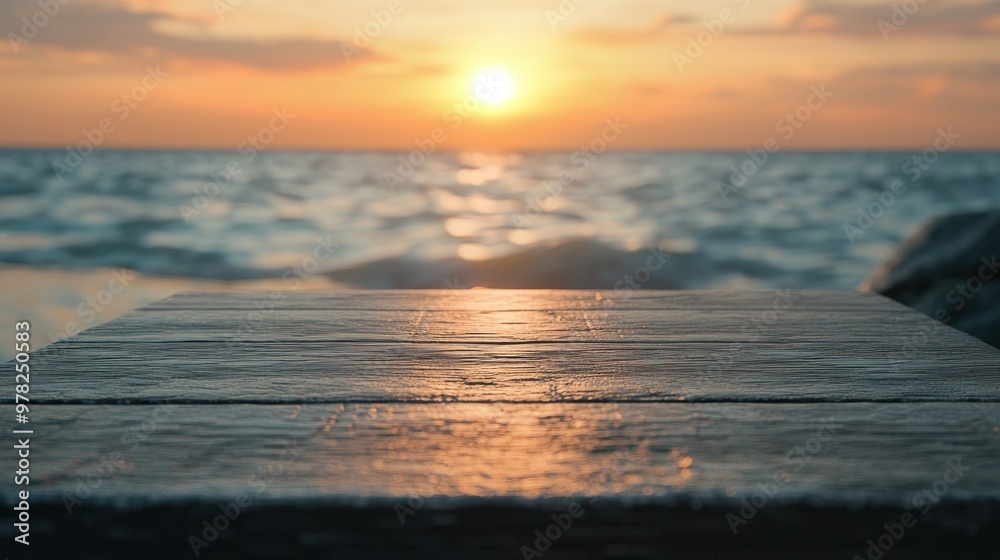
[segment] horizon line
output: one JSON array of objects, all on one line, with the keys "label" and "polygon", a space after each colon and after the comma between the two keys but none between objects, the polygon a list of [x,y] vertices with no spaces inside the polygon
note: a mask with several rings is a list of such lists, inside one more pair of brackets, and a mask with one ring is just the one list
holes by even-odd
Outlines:
[{"label": "horizon line", "polygon": [[[798,153],[832,152],[847,153],[869,152],[874,153],[902,153],[925,151],[925,147],[810,147],[779,149],[774,154],[785,152]],[[660,147],[642,147],[609,149],[604,152],[631,153],[657,152],[700,153],[740,153],[759,148],[756,144],[749,147],[690,147],[682,148]],[[420,149],[384,148],[364,148],[298,147],[296,148],[271,148],[257,151],[261,153],[315,152],[334,153],[371,153],[406,154]],[[236,152],[237,148],[203,147],[156,147],[137,146],[123,147],[93,148],[92,152],[218,152],[223,153]],[[428,155],[443,153],[453,154],[472,153],[506,154],[541,153],[565,153],[579,150],[579,146],[567,148],[533,148],[511,149],[478,148],[460,149],[438,149]],[[0,145],[0,151],[62,151],[74,147],[67,145],[57,146],[47,145]],[[979,153],[1000,152],[1000,146],[990,147],[954,147],[947,152]]]}]

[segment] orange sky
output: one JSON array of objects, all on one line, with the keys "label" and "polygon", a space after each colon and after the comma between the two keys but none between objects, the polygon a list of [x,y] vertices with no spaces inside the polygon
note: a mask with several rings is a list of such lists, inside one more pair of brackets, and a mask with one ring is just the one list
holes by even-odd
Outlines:
[{"label": "orange sky", "polygon": [[[925,148],[938,128],[950,126],[960,135],[959,148],[1000,148],[1000,1],[901,1],[891,2],[788,0],[655,1],[651,0],[389,0],[333,2],[322,0],[90,0],[4,0],[0,5],[0,66],[1,146],[64,146],[84,140],[83,131],[110,125],[99,147],[233,148],[269,123],[274,109],[286,108],[296,118],[275,136],[269,148],[409,149],[438,129],[445,134],[438,149],[508,150],[578,148],[598,135],[609,117],[629,125],[611,148],[745,149],[760,146],[771,136],[790,148]],[[474,89],[478,73],[485,68],[501,68],[513,79],[514,92],[508,101],[492,106],[479,102]],[[787,139],[778,129],[795,110],[807,116]],[[823,85],[833,96],[805,112],[811,89]],[[160,68],[161,80],[146,78],[148,68]]]}]

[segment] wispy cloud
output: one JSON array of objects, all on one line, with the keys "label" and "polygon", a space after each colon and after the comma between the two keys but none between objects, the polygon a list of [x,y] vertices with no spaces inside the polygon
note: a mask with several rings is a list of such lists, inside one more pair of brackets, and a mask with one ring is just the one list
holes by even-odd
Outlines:
[{"label": "wispy cloud", "polygon": [[846,72],[837,78],[838,89],[843,101],[876,106],[911,104],[922,106],[935,105],[945,108],[951,106],[957,112],[990,110],[995,112],[1000,106],[1000,101],[992,93],[1000,83],[1000,63],[985,63],[951,64],[930,63],[917,65],[860,67]]},{"label": "wispy cloud", "polygon": [[[894,13],[892,5],[887,3],[867,4],[846,3],[827,0],[802,0],[792,8],[776,26],[767,28],[746,29],[742,32],[768,34],[827,34],[848,35],[881,38],[878,26],[879,20],[890,21]],[[1000,33],[997,19],[1000,15],[1000,0],[989,0],[978,3],[955,3],[929,2],[922,4],[913,14],[903,13],[906,18],[906,33],[914,35],[967,35]]]},{"label": "wispy cloud", "polygon": [[572,37],[580,41],[604,44],[628,44],[645,42],[656,39],[664,34],[673,27],[697,21],[693,17],[682,14],[661,15],[648,26],[640,28],[587,28],[572,32]]},{"label": "wispy cloud", "polygon": [[[253,39],[219,38],[204,33],[198,36],[167,34],[160,30],[164,23],[183,23],[189,26],[192,22],[162,11],[136,11],[120,0],[112,0],[98,3],[76,1],[63,6],[60,12],[44,30],[30,41],[33,46],[43,45],[69,51],[102,52],[127,57],[165,59],[180,59],[232,63],[269,70],[299,70],[338,66],[346,62],[339,40],[299,38]],[[0,21],[4,22],[3,33],[19,33],[25,6],[5,1],[0,4]],[[354,59],[372,54],[361,48],[362,53],[353,55]]]},{"label": "wispy cloud", "polygon": [[[728,35],[834,35],[883,40],[879,25],[879,20],[892,22],[893,8],[889,3],[864,4],[825,0],[800,0],[770,26],[750,26],[735,24],[725,30]],[[989,0],[977,3],[953,3],[926,2],[914,14],[906,14],[905,33],[914,36],[957,36],[1000,35],[1000,0]],[[616,27],[592,27],[574,32],[574,37],[584,41],[611,46],[621,46],[659,40],[675,32],[679,35],[687,34],[701,25],[701,19],[687,14],[660,15],[649,26],[628,28]]]}]

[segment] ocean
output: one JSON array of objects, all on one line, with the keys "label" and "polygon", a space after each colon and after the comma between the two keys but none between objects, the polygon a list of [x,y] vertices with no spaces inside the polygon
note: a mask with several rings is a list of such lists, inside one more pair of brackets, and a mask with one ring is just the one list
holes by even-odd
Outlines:
[{"label": "ocean", "polygon": [[1000,207],[1000,152],[779,152],[765,155],[745,152],[471,153],[265,151],[251,154],[217,151],[101,151],[69,159],[65,150],[0,150],[0,327],[5,333],[16,320],[31,319],[44,340],[56,340],[181,289],[446,288],[497,287],[596,289],[854,289],[917,225],[934,216]]}]

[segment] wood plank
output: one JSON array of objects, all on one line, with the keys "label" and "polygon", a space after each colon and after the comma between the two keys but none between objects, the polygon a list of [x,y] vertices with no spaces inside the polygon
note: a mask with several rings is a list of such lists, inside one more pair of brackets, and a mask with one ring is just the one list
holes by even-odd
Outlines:
[{"label": "wood plank", "polygon": [[[303,308],[272,311],[247,326],[248,311],[234,306],[256,306],[255,294],[181,294],[151,311],[138,312],[36,352],[34,364],[47,380],[32,393],[39,402],[370,402],[755,401],[1000,401],[1000,381],[995,374],[1000,351],[877,295],[803,292],[800,304],[771,316],[757,304],[773,302],[774,293],[726,294],[647,291],[628,300],[648,302],[642,308],[602,310],[578,309],[589,292],[462,291],[450,292],[328,292],[288,293],[283,300]],[[318,306],[345,306],[363,304],[373,309],[312,309]],[[222,308],[194,309],[212,300]],[[825,303],[839,308],[834,312],[811,306]],[[510,310],[530,303],[543,310]],[[576,305],[566,312],[546,308]],[[426,305],[431,311],[404,311]]]},{"label": "wood plank", "polygon": [[42,402],[386,402],[399,401],[546,402],[606,400],[629,401],[853,401],[944,400],[959,401],[1000,401],[1000,377],[996,376],[997,352],[969,352],[956,361],[955,348],[926,345],[904,354],[901,345],[862,347],[817,338],[814,342],[740,346],[679,343],[664,345],[576,344],[365,344],[261,342],[253,343],[124,342],[103,346],[65,341],[36,354],[33,371],[46,381],[32,387],[33,399]]},{"label": "wood plank", "polygon": [[[805,292],[769,320],[777,295],[762,293],[499,291],[285,293],[269,308],[270,294],[183,294],[39,351],[32,356],[32,495],[33,535],[43,556],[176,558],[190,554],[189,537],[237,496],[251,496],[252,504],[207,552],[213,558],[315,557],[320,558],[523,558],[522,546],[573,500],[587,503],[586,528],[567,533],[545,558],[719,558],[774,557],[845,558],[865,554],[866,540],[881,536],[884,523],[916,508],[915,497],[943,481],[951,463],[965,470],[893,552],[908,558],[980,558],[998,545],[1000,496],[1000,351],[872,293]],[[735,538],[726,519],[771,482],[775,491],[747,529]],[[406,526],[399,524],[397,506],[417,496],[422,504]],[[12,405],[0,407],[11,430]],[[12,486],[0,492],[3,502],[13,502]]]},{"label": "wood plank", "polygon": [[[815,337],[818,310],[810,308],[784,310],[771,316],[734,309],[720,309],[694,313],[689,310],[502,311],[439,310],[435,311],[282,309],[259,314],[255,311],[226,309],[212,310],[210,320],[205,320],[207,311],[190,309],[139,311],[88,330],[74,338],[72,342],[103,344],[128,341],[171,342],[259,341],[293,343],[304,341],[353,343],[389,341],[467,343],[530,342],[612,342],[621,343],[678,342],[751,342],[760,343],[811,342]],[[884,342],[914,346],[921,329],[927,327],[927,317],[913,310],[888,314],[883,308],[849,312],[824,310],[824,328],[837,329],[837,341],[855,343],[868,342],[875,332]],[[987,346],[973,338],[953,337],[958,352],[979,351]]]},{"label": "wood plank", "polygon": [[[913,496],[941,479],[950,462],[960,461],[967,469],[943,496],[950,502],[1000,500],[1000,405],[963,403],[736,404],[732,403],[624,404],[427,404],[76,406],[34,406],[33,426],[41,445],[32,448],[32,497],[37,501],[60,501],[93,471],[92,464],[120,452],[121,462],[86,501],[186,499],[213,503],[251,490],[254,472],[265,477],[267,487],[254,495],[271,498],[322,498],[332,504],[371,500],[384,504],[409,496],[435,497],[442,505],[465,497],[494,498],[494,507],[520,499],[537,500],[575,496],[602,496],[616,503],[686,503],[696,499],[705,504],[735,505],[783,472],[772,501],[850,506],[877,505],[912,507]],[[13,419],[12,406],[3,406],[3,418]],[[14,490],[9,484],[1,491],[9,501]],[[277,464],[267,476],[258,473]]]},{"label": "wood plank", "polygon": [[[465,311],[552,311],[557,310],[660,309],[697,310],[728,309],[761,310],[771,309],[778,291],[654,290],[511,290],[501,289],[473,290],[311,290],[270,292],[262,291],[221,292],[205,291],[180,293],[144,307],[145,311],[186,309],[205,310],[235,309],[252,311],[273,304],[275,309],[316,310]],[[793,306],[842,312],[872,309],[901,310],[909,308],[876,293],[809,290],[793,292]]]}]

